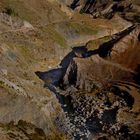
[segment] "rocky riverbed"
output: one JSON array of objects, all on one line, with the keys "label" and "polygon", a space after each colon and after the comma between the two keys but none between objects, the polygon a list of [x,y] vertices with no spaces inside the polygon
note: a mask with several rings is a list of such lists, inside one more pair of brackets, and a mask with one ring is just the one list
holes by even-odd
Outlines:
[{"label": "rocky riverbed", "polygon": [[117,140],[134,140],[140,139],[140,58],[139,54],[140,50],[140,1],[138,0],[0,0],[0,140],[81,140],[102,140],[106,139]]},{"label": "rocky riverbed", "polygon": [[[97,49],[93,50],[89,50],[88,46],[76,47],[64,58],[60,64],[61,68],[55,69],[53,74],[52,71],[43,73],[39,72],[36,73],[41,79],[45,81],[45,84],[48,88],[54,92],[58,98],[65,113],[66,119],[66,125],[62,127],[68,127],[71,136],[76,140],[83,139],[83,140],[98,139],[113,139],[140,139],[140,119],[139,121],[140,114],[140,89],[139,80],[135,79],[139,75],[138,66],[139,68],[140,57],[138,56],[140,39],[139,41],[140,28],[138,25],[134,25],[123,31],[118,34],[114,34],[115,38],[104,43],[100,45]],[[60,123],[59,125],[60,120],[56,120],[56,122],[59,126],[62,130]],[[47,83],[45,80],[51,79],[53,80]],[[61,74],[57,75],[60,70]],[[130,39],[133,38],[133,41]],[[52,78],[51,73],[53,76]]]}]

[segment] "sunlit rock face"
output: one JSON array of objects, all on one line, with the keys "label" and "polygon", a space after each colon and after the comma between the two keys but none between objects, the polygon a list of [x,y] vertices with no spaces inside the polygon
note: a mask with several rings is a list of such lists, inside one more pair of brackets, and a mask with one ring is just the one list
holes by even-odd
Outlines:
[{"label": "sunlit rock face", "polygon": [[113,17],[114,15],[114,14],[118,13],[123,17],[130,20],[137,21],[135,22],[139,21],[139,14],[140,10],[139,3],[137,0],[136,1],[128,0],[122,0],[124,1],[116,0],[73,0],[73,1],[70,5],[70,7],[74,10],[79,11],[81,13],[85,13],[90,14],[94,17],[92,18],[96,18],[100,17],[109,19]]},{"label": "sunlit rock face", "polygon": [[132,6],[130,1],[108,0],[96,0],[92,1],[80,0],[0,0],[0,139],[13,140],[17,139],[22,140],[76,140],[107,139],[111,140],[118,139],[122,140],[127,139],[139,139],[140,135],[139,130],[140,104],[140,65],[139,48],[140,34],[139,27],[135,23],[139,23],[139,0],[132,1]]},{"label": "sunlit rock face", "polygon": [[[139,36],[140,28],[139,26],[137,27],[131,32],[114,45],[114,47],[112,49],[111,56],[111,60],[112,62],[116,62],[122,65],[123,66],[127,67],[127,68],[132,70],[133,72],[136,69],[139,64],[140,60],[140,58],[138,54],[138,53],[140,50],[139,45],[140,47]],[[122,56],[124,57],[121,57]],[[133,61],[134,60],[136,61]]]},{"label": "sunlit rock face", "polygon": [[[95,50],[90,51],[86,53],[87,58],[74,58],[71,63],[67,70],[66,74],[64,77],[64,82],[65,84],[70,82],[75,79],[76,85],[76,86],[85,89],[89,89],[87,88],[93,87],[94,84],[100,87],[107,84],[117,81],[133,81],[133,76],[137,73],[136,70],[140,62],[140,58],[138,52],[140,51],[139,44],[138,36],[140,31],[139,27],[133,27],[135,28],[125,30],[125,31],[117,35],[116,34],[116,39],[114,39],[108,42],[106,42],[101,45]],[[77,76],[76,78],[74,77]]]},{"label": "sunlit rock face", "polygon": [[[98,132],[105,133],[108,135],[104,138],[108,139],[112,130],[111,126],[110,128],[111,123],[116,130],[114,131],[117,138],[124,138],[124,137],[121,131],[125,131],[124,128],[126,128],[130,131],[134,130],[134,128],[139,126],[135,124],[138,120],[139,115],[135,118],[134,116],[134,122],[130,119],[133,119],[132,114],[130,118],[129,110],[133,114],[135,114],[139,109],[139,103],[140,98],[139,93],[139,73],[138,71],[140,62],[140,58],[138,54],[140,50],[139,38],[140,28],[139,26],[135,26],[115,35],[114,39],[111,40],[102,44],[95,50],[84,52],[87,53],[83,58],[79,57],[73,58],[73,59],[67,69],[66,73],[64,77],[64,84],[66,88],[67,94],[69,93],[75,110],[79,112],[79,116],[81,116],[86,120],[85,124],[90,132],[89,139],[90,137],[95,138],[97,134],[99,137],[104,137],[102,134],[98,135]],[[137,139],[139,134],[139,128],[134,133],[134,135],[127,135],[126,138],[132,138]],[[69,88],[70,84],[80,91],[73,92],[73,88],[71,86],[71,93]],[[126,124],[131,120],[132,122],[131,125]],[[80,112],[84,107],[84,113]],[[120,131],[120,136],[116,135]],[[101,111],[103,113],[97,113]],[[107,133],[107,128],[109,130]],[[102,53],[102,49],[104,50]],[[102,54],[104,51],[104,55]],[[118,130],[116,129],[118,126]],[[113,139],[113,135],[111,139]],[[119,96],[119,102],[118,98]],[[105,125],[108,124],[108,126]]]},{"label": "sunlit rock face", "polygon": [[[139,79],[139,72],[140,58],[138,54],[139,50],[139,37],[140,29],[139,25],[132,25],[126,29],[114,35],[109,40],[105,41],[98,46],[89,48],[88,42],[86,46],[74,47],[70,53],[64,57],[60,64],[60,68],[54,69],[54,71],[40,72],[41,76],[45,75],[42,79],[50,90],[51,90],[56,94],[58,99],[62,106],[62,108],[66,114],[67,121],[72,137],[75,139],[83,139],[104,138],[109,139],[111,135],[111,139],[118,138],[116,139],[131,138],[136,139],[140,136],[139,129],[134,129],[140,125],[138,124],[140,112],[139,111],[139,104],[140,98],[139,94],[140,90]],[[50,78],[48,74],[54,74],[57,81],[61,77],[62,79],[58,85],[53,84],[53,82],[47,84],[46,80]],[[56,75],[59,70],[63,73],[60,77]],[[93,44],[97,43],[100,40],[94,40]],[[135,132],[132,134],[128,134],[128,131]],[[134,114],[137,113],[136,117]],[[130,116],[130,112],[132,113]]]}]

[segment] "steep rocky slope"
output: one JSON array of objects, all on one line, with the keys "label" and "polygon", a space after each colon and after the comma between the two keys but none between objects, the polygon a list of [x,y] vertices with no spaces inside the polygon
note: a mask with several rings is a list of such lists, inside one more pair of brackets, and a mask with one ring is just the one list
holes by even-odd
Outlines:
[{"label": "steep rocky slope", "polygon": [[[103,133],[99,136],[110,136],[115,128],[115,134],[111,137],[116,138],[124,138],[124,134],[129,138],[139,138],[139,128],[136,124],[139,120],[139,66],[137,67],[139,63],[139,27],[125,20],[117,14],[113,16],[111,20],[105,19],[93,19],[88,15],[80,14],[67,7],[73,1],[53,0],[1,0],[0,3],[0,139],[12,140],[19,139],[43,140],[47,139],[54,140],[62,139],[64,140],[69,139],[92,138],[98,135],[95,131]],[[114,117],[111,123],[105,127],[106,121],[106,111],[109,117],[111,112]],[[98,53],[103,51],[107,52],[105,57]],[[126,122],[125,129],[127,129],[126,134],[122,127]],[[104,121],[102,126],[99,121]],[[118,136],[117,136],[120,131],[124,131]],[[131,122],[132,120],[132,125],[126,125]],[[45,80],[45,86],[44,83],[40,79]],[[129,136],[128,131],[133,134]],[[71,50],[72,46],[77,46]],[[120,116],[125,116],[122,120]],[[106,92],[101,93],[102,89]],[[89,123],[94,124],[90,127]],[[111,105],[108,107],[108,101]],[[64,2],[68,2],[66,6]],[[109,132],[105,132],[110,128]],[[123,60],[121,56],[125,57]],[[127,64],[125,60],[129,61]],[[109,48],[105,48],[109,45]]]},{"label": "steep rocky slope", "polygon": [[139,5],[140,3],[138,0],[70,0],[65,2],[74,10],[76,10],[80,12],[81,13],[85,13],[90,14],[94,17],[93,18],[103,17],[101,18],[106,18],[110,19],[111,18],[117,13],[121,16],[131,21],[139,22],[140,17],[139,16],[140,12],[139,8],[140,9]]},{"label": "steep rocky slope", "polygon": [[[139,37],[140,31],[140,27],[134,25],[123,31],[114,35],[114,38],[102,43],[94,49],[87,44],[86,46],[73,48],[73,51],[68,54],[63,60],[60,64],[61,68],[56,69],[46,72],[37,72],[36,74],[45,82],[46,86],[56,94],[68,119],[68,124],[67,124],[70,128],[72,134],[75,139],[98,139],[102,138],[107,139],[139,139],[140,135],[139,126],[140,109],[139,107],[140,99],[139,92],[140,94],[139,77],[139,64],[140,62],[139,51],[140,42]],[[55,75],[54,78],[50,75],[52,74]],[[51,79],[49,83],[47,79]],[[94,40],[94,43],[99,41]]]}]

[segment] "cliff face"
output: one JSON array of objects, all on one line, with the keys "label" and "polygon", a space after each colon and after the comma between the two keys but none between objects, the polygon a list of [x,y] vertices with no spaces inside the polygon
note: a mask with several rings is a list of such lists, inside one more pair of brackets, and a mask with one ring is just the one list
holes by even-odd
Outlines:
[{"label": "cliff face", "polygon": [[127,18],[131,20],[136,20],[136,16],[137,18],[137,22],[139,19],[139,6],[138,1],[128,0],[122,0],[124,1],[118,0],[73,0],[73,2],[71,2],[70,6],[73,10],[77,10],[81,13],[85,13],[90,14],[94,17],[92,18],[97,18],[99,17],[106,18],[110,19],[111,18],[117,13],[121,15],[122,17]]},{"label": "cliff face", "polygon": [[[68,120],[68,126],[70,126],[71,135],[76,139],[81,139],[79,138],[87,139],[94,138],[101,139],[99,138],[114,139],[136,139],[140,137],[139,129],[134,129],[139,127],[139,114],[140,116],[139,107],[139,102],[140,98],[139,94],[140,90],[139,81],[139,66],[140,60],[139,53],[140,49],[139,47],[140,43],[139,39],[140,29],[139,25],[134,25],[118,33],[113,35],[112,38],[104,39],[95,40],[86,44],[86,46],[76,47],[61,61],[60,66],[62,67],[43,73],[39,71],[38,75],[45,83],[57,96],[60,102]],[[55,75],[55,79],[58,83],[56,84],[51,81],[49,83],[45,81],[50,78],[51,74]],[[60,70],[62,74],[58,77],[57,73]],[[96,48],[91,45],[92,44],[96,44]],[[134,134],[129,134],[128,132],[133,133]]]},{"label": "cliff face", "polygon": [[111,10],[111,9],[117,12],[117,11],[120,12],[118,11],[123,12],[127,6],[127,8],[131,8],[132,1],[127,1],[123,0],[125,1],[115,0],[104,0],[106,1],[98,0],[100,1],[94,0],[74,0],[71,4],[71,6],[73,9],[80,5],[82,5],[81,10],[82,8],[83,12],[90,13],[92,14],[94,12],[100,12],[97,10],[103,10],[107,8],[111,8],[107,10]]},{"label": "cliff face", "polygon": [[[105,86],[111,82],[119,81],[121,82],[125,81],[129,82],[132,81],[133,83],[133,76],[137,73],[136,71],[140,61],[139,54],[139,39],[138,39],[140,28],[138,27],[133,27],[132,29],[130,28],[118,34],[116,34],[115,38],[109,41],[102,44],[97,49],[90,51],[91,50],[87,50],[83,56],[87,57],[85,59],[81,58],[74,58],[67,70],[64,79],[64,83],[68,83],[72,81],[68,79],[72,79],[72,75],[74,76],[73,78],[76,79],[76,86],[80,88],[81,89],[87,89],[94,86],[94,82],[96,86]],[[75,78],[75,74],[73,73],[76,73],[77,78]],[[72,73],[70,72],[73,71]]]},{"label": "cliff face", "polygon": [[[43,69],[45,70],[50,68],[54,65],[56,65],[61,58],[61,54],[65,54],[69,49],[67,44],[65,40],[52,26],[51,22],[58,22],[62,20],[64,21],[68,18],[66,14],[62,12],[57,4],[55,6],[47,1],[24,1],[2,0],[0,3],[0,95],[0,113],[1,111],[0,120],[0,135],[6,139],[32,139],[37,140],[46,139],[46,135],[51,139],[55,139],[55,137],[61,138],[63,137],[63,133],[57,131],[57,127],[54,123],[57,117],[64,115],[60,105],[57,100],[55,96],[47,89],[43,88],[43,83],[35,76],[35,71]],[[17,123],[21,120],[25,121],[24,125],[29,123],[29,126],[23,130],[24,128]],[[34,132],[34,128],[40,130],[38,133]],[[12,125],[9,126],[9,124],[12,120]],[[19,129],[23,129],[19,132],[19,136],[18,133]],[[31,134],[27,133],[32,130]],[[49,13],[51,9],[51,16]]]}]

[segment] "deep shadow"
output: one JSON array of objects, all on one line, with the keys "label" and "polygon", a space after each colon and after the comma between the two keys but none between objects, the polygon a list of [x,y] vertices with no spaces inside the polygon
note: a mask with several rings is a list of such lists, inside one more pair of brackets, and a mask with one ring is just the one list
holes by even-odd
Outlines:
[{"label": "deep shadow", "polygon": [[[82,50],[82,54],[81,54],[83,58],[90,57],[90,56],[98,54],[99,56],[105,58],[103,57],[111,56],[111,52],[113,47],[114,47],[114,44],[121,40],[121,39],[127,35],[133,30],[134,30],[136,26],[134,25],[131,26],[123,31],[119,33],[115,34],[114,33],[115,38],[111,40],[100,45],[98,49],[88,51],[86,48],[83,52]],[[79,49],[83,48],[82,47],[80,48]],[[86,46],[82,46],[84,47]]]},{"label": "deep shadow", "polygon": [[134,79],[136,84],[140,85],[140,64],[139,64],[136,69],[136,71],[135,69],[136,73],[133,78]]},{"label": "deep shadow", "polygon": [[119,6],[118,4],[114,4],[112,7],[113,13],[116,12],[123,12],[125,8],[123,7],[125,6]]},{"label": "deep shadow", "polygon": [[71,61],[75,56],[75,53],[72,51],[66,55],[60,63],[59,65],[63,68],[67,68],[69,65]]},{"label": "deep shadow", "polygon": [[[73,47],[71,52],[68,53],[59,64],[60,68],[53,69],[48,71],[42,72],[38,71],[34,73],[39,77],[39,78],[45,82],[45,85],[50,85],[50,84],[55,86],[57,87],[58,85],[59,87],[62,82],[63,82],[63,78],[65,74],[67,69],[74,57],[83,57],[83,55],[87,52],[87,48],[86,50],[85,46],[80,46],[78,47]],[[73,83],[75,81],[71,76],[70,80]],[[75,72],[74,75],[76,77],[77,77]]]},{"label": "deep shadow", "polygon": [[123,98],[125,102],[126,102],[129,107],[132,107],[134,103],[134,99],[127,91],[123,90],[116,86],[113,86],[111,90],[111,92],[120,97],[121,98]]},{"label": "deep shadow", "polygon": [[140,34],[139,32],[138,39],[140,42]]},{"label": "deep shadow", "polygon": [[56,68],[58,69],[54,69],[44,72],[42,72],[38,71],[34,73],[39,77],[39,78],[45,82],[45,85],[47,85],[51,84],[55,86],[59,86],[59,84],[63,77],[64,73],[65,70],[62,68]]},{"label": "deep shadow", "polygon": [[70,8],[74,10],[77,6],[80,6],[78,4],[79,0],[74,0],[70,6]]},{"label": "deep shadow", "polygon": [[102,131],[102,126],[99,119],[96,115],[94,115],[90,117],[86,120],[86,125],[89,131],[93,134],[94,134],[98,133]]},{"label": "deep shadow", "polygon": [[109,55],[110,57],[112,49],[115,43],[117,43],[117,42],[121,40],[119,39],[121,39],[127,35],[133,30],[134,30],[136,26],[134,25],[132,25],[132,26],[123,31],[114,35],[117,36],[113,39],[100,45],[98,50],[97,51],[97,52],[101,58],[102,56],[103,58],[108,56]]},{"label": "deep shadow", "polygon": [[[98,54],[101,57],[105,57],[109,55],[110,55],[112,49],[115,43],[116,43],[121,39],[132,31],[135,27],[135,25],[132,25],[132,26],[123,31],[119,33],[115,34],[115,38],[111,40],[100,45],[98,49],[94,50],[92,50],[88,51],[86,47],[87,46],[83,46],[73,47],[71,52],[66,55],[63,60],[59,64],[61,68],[58,68],[50,70],[45,72],[41,72],[39,71],[35,72],[36,75],[45,82],[45,87],[47,87],[52,91],[55,93],[57,93],[57,87],[63,87],[63,78],[69,65],[75,56],[76,57],[81,57],[83,58],[90,57],[90,56]],[[133,102],[133,98],[125,91],[123,91],[124,95],[121,94],[121,92],[123,92],[118,89],[114,90],[118,92],[115,93],[122,97],[125,97],[126,102],[130,105],[128,106],[132,106]],[[72,70],[70,75],[73,75],[67,80],[71,81],[69,83],[73,85],[75,85],[77,78],[77,74],[75,70],[73,72]],[[139,74],[134,77],[134,79],[139,83],[140,83],[139,79]],[[137,71],[139,71],[139,66],[138,69]],[[127,98],[126,96],[127,94]]]},{"label": "deep shadow", "polygon": [[[95,6],[95,0],[87,0],[86,4],[85,5],[82,9],[81,12],[84,11],[86,13],[91,13],[90,10],[90,8]],[[93,9],[94,9],[94,8],[93,7]]]},{"label": "deep shadow", "polygon": [[118,108],[117,107],[109,110],[105,110],[101,119],[102,120],[104,124],[109,125],[115,124],[116,123],[116,119]]},{"label": "deep shadow", "polygon": [[84,47],[86,46],[76,46],[78,47],[73,47],[71,52],[68,53],[63,59],[60,63],[59,65],[63,68],[66,69],[67,68],[74,57],[83,57],[83,55],[87,52],[87,48]]}]

